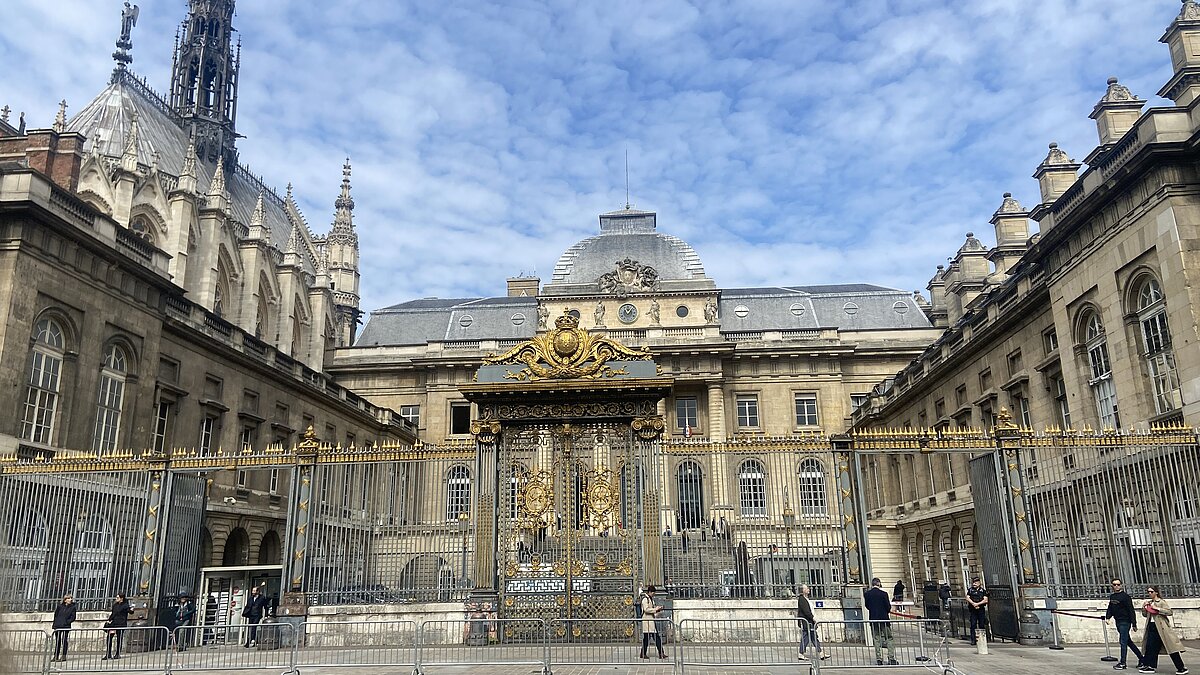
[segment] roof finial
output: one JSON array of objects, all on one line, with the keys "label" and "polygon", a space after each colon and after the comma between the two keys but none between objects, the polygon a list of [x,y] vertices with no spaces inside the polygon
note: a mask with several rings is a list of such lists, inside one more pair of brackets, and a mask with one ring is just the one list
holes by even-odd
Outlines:
[{"label": "roof finial", "polygon": [[64,98],[59,104],[59,109],[52,127],[55,132],[63,133],[66,129],[66,117],[67,103]]},{"label": "roof finial", "polygon": [[625,152],[625,179],[626,195],[625,210],[631,209],[629,183],[629,157],[628,148],[626,145]]},{"label": "roof finial", "polygon": [[0,110],[0,122],[8,123],[10,114],[12,109],[6,104]]},{"label": "roof finial", "polygon": [[209,188],[208,196],[227,198],[225,183],[224,168],[224,155],[222,153],[218,155],[218,159]]},{"label": "roof finial", "polygon": [[117,64],[116,71],[124,70],[133,59],[130,50],[132,49],[131,30],[136,25],[139,13],[139,7],[126,0],[121,15],[121,32],[116,42],[117,49],[112,55]]},{"label": "roof finial", "polygon": [[264,226],[264,196],[262,191],[260,191],[257,198],[257,201],[250,219],[250,226]]},{"label": "roof finial", "polygon": [[351,188],[351,166],[348,156],[343,167],[343,178],[339,197],[335,201],[335,217],[332,229],[336,232],[344,232],[353,230],[353,219],[352,212],[354,208],[354,201],[350,194]]}]

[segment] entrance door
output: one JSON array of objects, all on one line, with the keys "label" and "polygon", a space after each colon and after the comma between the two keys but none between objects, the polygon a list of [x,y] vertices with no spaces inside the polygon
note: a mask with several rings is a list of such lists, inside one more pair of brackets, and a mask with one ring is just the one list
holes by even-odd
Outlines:
[{"label": "entrance door", "polygon": [[1019,636],[1018,614],[1016,604],[1017,580],[1016,575],[1017,562],[1007,481],[1003,466],[1003,459],[996,451],[970,460],[970,482],[975,504],[976,525],[974,530],[982,568],[984,584],[989,592],[989,620],[993,636],[1015,639]]},{"label": "entrance door", "polygon": [[597,622],[588,619],[632,619],[634,598],[642,571],[642,522],[657,523],[654,513],[642,518],[637,479],[643,475],[629,424],[610,423],[583,425],[528,425],[505,430],[500,457],[501,485],[509,484],[509,503],[500,515],[497,542],[502,616],[509,618],[537,617],[548,620],[555,638],[597,637],[601,634],[633,636],[632,622]]}]

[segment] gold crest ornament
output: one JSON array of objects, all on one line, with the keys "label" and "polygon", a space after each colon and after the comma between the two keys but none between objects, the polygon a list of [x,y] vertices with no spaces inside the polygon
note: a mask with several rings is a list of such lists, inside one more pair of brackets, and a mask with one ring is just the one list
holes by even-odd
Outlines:
[{"label": "gold crest ornament", "polygon": [[491,365],[524,364],[525,368],[515,372],[510,371],[504,376],[508,379],[531,381],[550,379],[598,379],[627,374],[626,370],[609,367],[608,362],[616,360],[644,360],[652,357],[647,350],[628,347],[606,337],[594,335],[579,327],[579,320],[566,311],[555,322],[556,328],[543,335],[539,335],[498,356],[486,356],[483,363]]}]

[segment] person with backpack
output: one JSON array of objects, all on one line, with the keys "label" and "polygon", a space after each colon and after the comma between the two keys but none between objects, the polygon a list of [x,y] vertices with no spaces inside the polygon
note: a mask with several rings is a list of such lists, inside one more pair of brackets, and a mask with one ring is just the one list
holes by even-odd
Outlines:
[{"label": "person with backpack", "polygon": [[639,603],[642,634],[642,647],[640,655],[640,659],[648,659],[647,653],[650,637],[653,636],[660,660],[668,658],[662,647],[661,636],[658,631],[655,618],[664,609],[653,601],[657,588],[653,585],[648,585]]}]

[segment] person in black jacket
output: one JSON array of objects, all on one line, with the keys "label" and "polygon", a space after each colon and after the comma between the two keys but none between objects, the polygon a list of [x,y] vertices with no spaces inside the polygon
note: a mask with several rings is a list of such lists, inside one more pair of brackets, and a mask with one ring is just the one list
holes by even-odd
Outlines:
[{"label": "person in black jacket", "polygon": [[55,609],[52,626],[55,639],[55,649],[52,661],[65,661],[68,651],[69,634],[77,615],[77,607],[71,594],[67,594],[60,605]]},{"label": "person in black jacket", "polygon": [[989,600],[987,590],[983,587],[980,578],[975,578],[966,593],[966,598],[969,610],[971,643],[973,645],[977,644],[977,630],[982,629],[986,632],[988,622],[987,607]]},{"label": "person in black jacket", "polygon": [[1113,667],[1117,670],[1126,669],[1126,662],[1127,650],[1131,650],[1138,659],[1138,668],[1143,665],[1144,658],[1142,653],[1136,645],[1130,640],[1130,630],[1137,631],[1137,620],[1131,596],[1123,588],[1122,580],[1115,578],[1111,582],[1112,592],[1109,597],[1108,607],[1104,619],[1113,619],[1119,635],[1120,653],[1120,659]]},{"label": "person in black jacket", "polygon": [[[172,633],[177,651],[186,651],[188,636],[185,627],[189,626],[196,613],[196,609],[190,594],[186,593],[180,593],[178,600],[178,606],[175,613],[173,624]],[[179,628],[185,628],[186,631],[180,631]]]},{"label": "person in black jacket", "polygon": [[882,588],[882,581],[878,578],[872,578],[872,587],[865,592],[863,597],[873,638],[877,665],[883,665],[882,649],[886,648],[888,655],[888,665],[898,665],[895,655],[895,650],[890,621],[891,604],[888,595]]},{"label": "person in black jacket", "polygon": [[268,603],[267,598],[262,594],[259,586],[255,586],[251,588],[251,593],[242,612],[242,616],[246,619],[249,629],[248,637],[243,646],[249,648],[257,645],[257,632],[258,624],[263,617]]},{"label": "person in black jacket", "polygon": [[128,617],[132,607],[123,593],[118,593],[115,599],[108,618],[103,625],[106,630],[106,654],[101,660],[119,659],[124,630],[128,623]]},{"label": "person in black jacket", "polygon": [[898,580],[893,589],[893,602],[898,603],[903,601],[906,588],[902,580]]},{"label": "person in black jacket", "polygon": [[817,657],[822,660],[829,658],[823,654],[817,631],[817,623],[809,600],[810,588],[807,584],[800,584],[797,606],[797,613],[798,623],[802,630],[798,654],[798,659],[802,661],[806,660],[806,652],[810,644],[815,648]]}]

